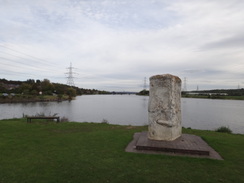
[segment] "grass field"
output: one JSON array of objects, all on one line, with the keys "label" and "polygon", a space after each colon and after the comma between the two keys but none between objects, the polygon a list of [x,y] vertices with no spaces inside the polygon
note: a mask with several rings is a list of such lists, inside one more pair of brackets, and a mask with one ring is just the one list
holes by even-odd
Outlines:
[{"label": "grass field", "polygon": [[59,123],[40,121],[27,124],[25,119],[0,120],[0,183],[73,183],[87,182],[96,183],[96,182],[103,183],[107,182],[136,183],[150,182],[155,183],[160,182],[181,183],[195,183],[199,182],[208,183],[224,182],[229,183],[234,182],[239,183],[244,182],[244,135],[230,134],[199,130],[184,129],[184,133],[194,134],[200,136],[224,158],[224,161],[201,158],[180,157],[174,156],[128,153],[123,150],[132,139],[134,133],[147,130],[147,127],[138,127],[91,123]]}]

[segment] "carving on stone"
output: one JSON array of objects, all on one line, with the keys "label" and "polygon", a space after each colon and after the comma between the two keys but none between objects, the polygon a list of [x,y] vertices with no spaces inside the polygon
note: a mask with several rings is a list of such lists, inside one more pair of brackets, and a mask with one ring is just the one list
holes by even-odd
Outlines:
[{"label": "carving on stone", "polygon": [[155,122],[158,123],[160,125],[168,127],[173,127],[173,124],[168,122],[169,121],[164,120],[160,120],[160,119]]}]

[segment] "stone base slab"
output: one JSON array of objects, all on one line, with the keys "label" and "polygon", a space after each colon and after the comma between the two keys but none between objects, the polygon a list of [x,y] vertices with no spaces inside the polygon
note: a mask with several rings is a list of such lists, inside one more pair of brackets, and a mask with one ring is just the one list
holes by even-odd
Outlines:
[{"label": "stone base slab", "polygon": [[134,135],[134,139],[127,145],[126,152],[146,153],[153,154],[163,154],[187,156],[198,157],[212,158],[213,159],[223,160],[221,156],[212,148],[204,141],[203,141],[201,137],[194,135],[186,134],[182,134],[180,137],[173,141],[164,141],[152,140],[148,139],[147,134],[147,132],[143,132],[139,133],[135,133]]}]

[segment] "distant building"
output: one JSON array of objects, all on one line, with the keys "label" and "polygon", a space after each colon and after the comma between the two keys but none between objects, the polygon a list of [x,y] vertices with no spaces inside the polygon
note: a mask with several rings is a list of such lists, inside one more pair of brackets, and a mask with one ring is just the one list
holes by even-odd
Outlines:
[{"label": "distant building", "polygon": [[189,92],[186,94],[193,95],[210,95],[208,96],[217,95],[226,96],[229,94],[225,93],[203,93],[193,92]]},{"label": "distant building", "polygon": [[20,85],[18,84],[13,84],[1,83],[4,88],[8,90],[10,90],[14,89],[19,88]]}]

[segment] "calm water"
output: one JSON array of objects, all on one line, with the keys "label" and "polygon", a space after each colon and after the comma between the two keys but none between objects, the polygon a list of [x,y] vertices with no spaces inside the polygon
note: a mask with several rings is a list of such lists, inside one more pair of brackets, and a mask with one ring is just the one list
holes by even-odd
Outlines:
[{"label": "calm water", "polygon": [[[148,122],[147,117],[148,97],[132,95],[87,95],[77,97],[75,101],[53,102],[22,103],[16,104],[0,104],[0,119],[18,118],[23,116],[23,114],[28,115],[34,115],[38,113],[44,113],[48,115],[56,113],[61,117],[66,116],[70,121],[83,122],[101,122],[106,119],[110,124],[131,125],[146,125]],[[235,133],[240,133],[244,134],[244,101],[232,100],[220,100],[196,99],[182,98],[182,126],[186,127],[190,127],[194,129],[202,129],[213,130],[221,126],[227,126]]]}]

